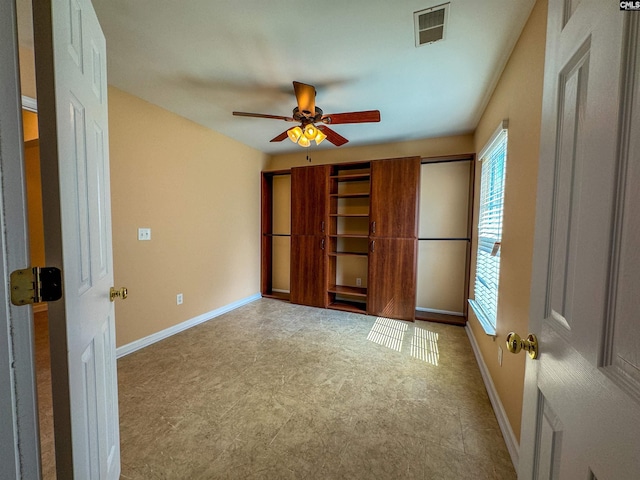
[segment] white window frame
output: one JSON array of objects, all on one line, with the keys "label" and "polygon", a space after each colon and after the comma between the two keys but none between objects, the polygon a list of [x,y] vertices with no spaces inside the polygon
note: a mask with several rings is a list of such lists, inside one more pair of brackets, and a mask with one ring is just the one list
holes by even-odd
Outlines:
[{"label": "white window frame", "polygon": [[469,299],[469,303],[486,333],[492,336],[496,336],[500,263],[500,250],[502,238],[502,227],[504,208],[504,199],[506,171],[508,154],[508,120],[504,120],[499,126],[478,156],[478,160],[482,163],[481,172],[480,201],[478,219],[478,246],[476,254],[476,269],[474,281],[474,299]]}]

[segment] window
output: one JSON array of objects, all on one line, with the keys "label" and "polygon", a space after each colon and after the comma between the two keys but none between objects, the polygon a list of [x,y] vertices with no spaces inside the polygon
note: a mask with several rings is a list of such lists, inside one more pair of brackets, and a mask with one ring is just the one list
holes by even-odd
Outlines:
[{"label": "window", "polygon": [[481,173],[480,200],[478,226],[478,244],[475,283],[475,298],[468,300],[487,334],[496,335],[496,326],[500,264],[500,249],[502,233],[502,227],[504,196],[504,188],[507,153],[507,121],[505,120],[482,151],[478,159],[482,162]]}]

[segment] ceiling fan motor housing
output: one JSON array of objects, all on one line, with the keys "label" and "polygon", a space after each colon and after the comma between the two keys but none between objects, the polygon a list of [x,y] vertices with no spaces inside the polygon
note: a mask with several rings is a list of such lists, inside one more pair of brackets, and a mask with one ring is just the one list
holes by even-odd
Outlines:
[{"label": "ceiling fan motor housing", "polygon": [[315,107],[315,116],[308,115],[304,112],[300,112],[299,108],[295,107],[293,110],[293,116],[292,114],[294,120],[300,122],[304,126],[310,123],[314,123],[320,121],[324,112],[319,107]]}]

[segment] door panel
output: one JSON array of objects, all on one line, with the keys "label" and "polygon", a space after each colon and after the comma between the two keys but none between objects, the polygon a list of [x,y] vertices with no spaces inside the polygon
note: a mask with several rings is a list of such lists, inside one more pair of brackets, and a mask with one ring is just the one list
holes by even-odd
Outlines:
[{"label": "door panel", "polygon": [[638,96],[640,92],[639,18],[605,2],[550,0],[549,9],[534,261],[532,280],[530,330],[539,336],[540,359],[527,361],[521,439],[519,478],[640,478],[640,420],[637,346],[640,342],[637,287],[640,277],[639,235],[640,201],[636,186],[639,179],[640,142],[635,134],[640,128]]},{"label": "door panel", "polygon": [[381,160],[371,162],[370,219],[371,224],[370,235],[378,237],[417,238],[417,219],[419,195],[420,167],[420,157],[412,157],[414,158]]},{"label": "door panel", "polygon": [[538,441],[538,454],[535,479],[548,480],[558,478],[561,454],[562,440],[562,426],[558,418],[544,401],[541,397],[542,415],[541,413]]},{"label": "door panel", "polygon": [[328,217],[328,185],[329,165],[324,165],[316,166],[292,168],[291,173],[291,233],[295,235],[324,235],[326,230]]},{"label": "door panel", "polygon": [[578,51],[561,74],[559,84],[560,90],[558,123],[560,132],[558,140],[559,153],[555,164],[556,177],[554,211],[554,224],[552,233],[550,259],[550,310],[547,318],[555,319],[570,332],[572,319],[572,295],[575,285],[575,255],[579,238],[577,228],[579,200],[581,195],[581,181],[574,182],[574,178],[580,180],[583,164],[577,160],[579,149],[583,144],[584,124],[578,120],[583,119],[588,86],[589,44]]},{"label": "door panel", "polygon": [[322,236],[313,236],[293,235],[291,239],[291,272],[290,301],[294,303],[319,307],[327,307],[327,281],[326,238]]},{"label": "door panel", "polygon": [[634,69],[628,72],[626,80],[627,88],[623,105],[622,155],[619,168],[620,173],[616,189],[616,198],[617,212],[614,231],[610,295],[611,307],[605,327],[604,366],[613,379],[620,387],[633,392],[633,396],[640,402],[640,330],[637,325],[640,309],[640,297],[636,294],[640,280],[640,255],[638,251],[638,240],[640,236],[640,215],[637,208],[640,203],[640,137],[638,133],[640,129],[640,22],[636,14],[634,19],[630,22],[628,46]]},{"label": "door panel", "polygon": [[416,259],[417,239],[401,239],[375,238],[370,241],[368,283],[368,314],[407,320],[413,320],[415,315],[416,282]]},{"label": "door panel", "polygon": [[55,0],[34,2],[34,28],[42,172],[46,262],[63,270],[64,301],[49,304],[49,314],[57,474],[59,478],[117,479],[120,471],[115,343],[114,305],[109,301],[109,291],[113,283],[109,175],[106,64],[106,44],[90,0]]}]

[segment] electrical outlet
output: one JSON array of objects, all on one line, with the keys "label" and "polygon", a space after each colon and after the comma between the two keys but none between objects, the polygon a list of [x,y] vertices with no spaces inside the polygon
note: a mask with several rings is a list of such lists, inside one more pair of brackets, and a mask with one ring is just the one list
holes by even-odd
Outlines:
[{"label": "electrical outlet", "polygon": [[143,241],[147,241],[151,240],[151,229],[149,228],[138,228],[138,240]]},{"label": "electrical outlet", "polygon": [[499,366],[502,366],[503,352],[503,351],[502,347],[498,346],[498,360]]},{"label": "electrical outlet", "polygon": [[181,305],[183,302],[183,295],[184,294],[181,293],[177,294],[177,297],[176,302],[177,300],[177,305]]},{"label": "electrical outlet", "polygon": [[362,284],[362,279],[360,278],[356,278],[356,286],[361,286]]}]

